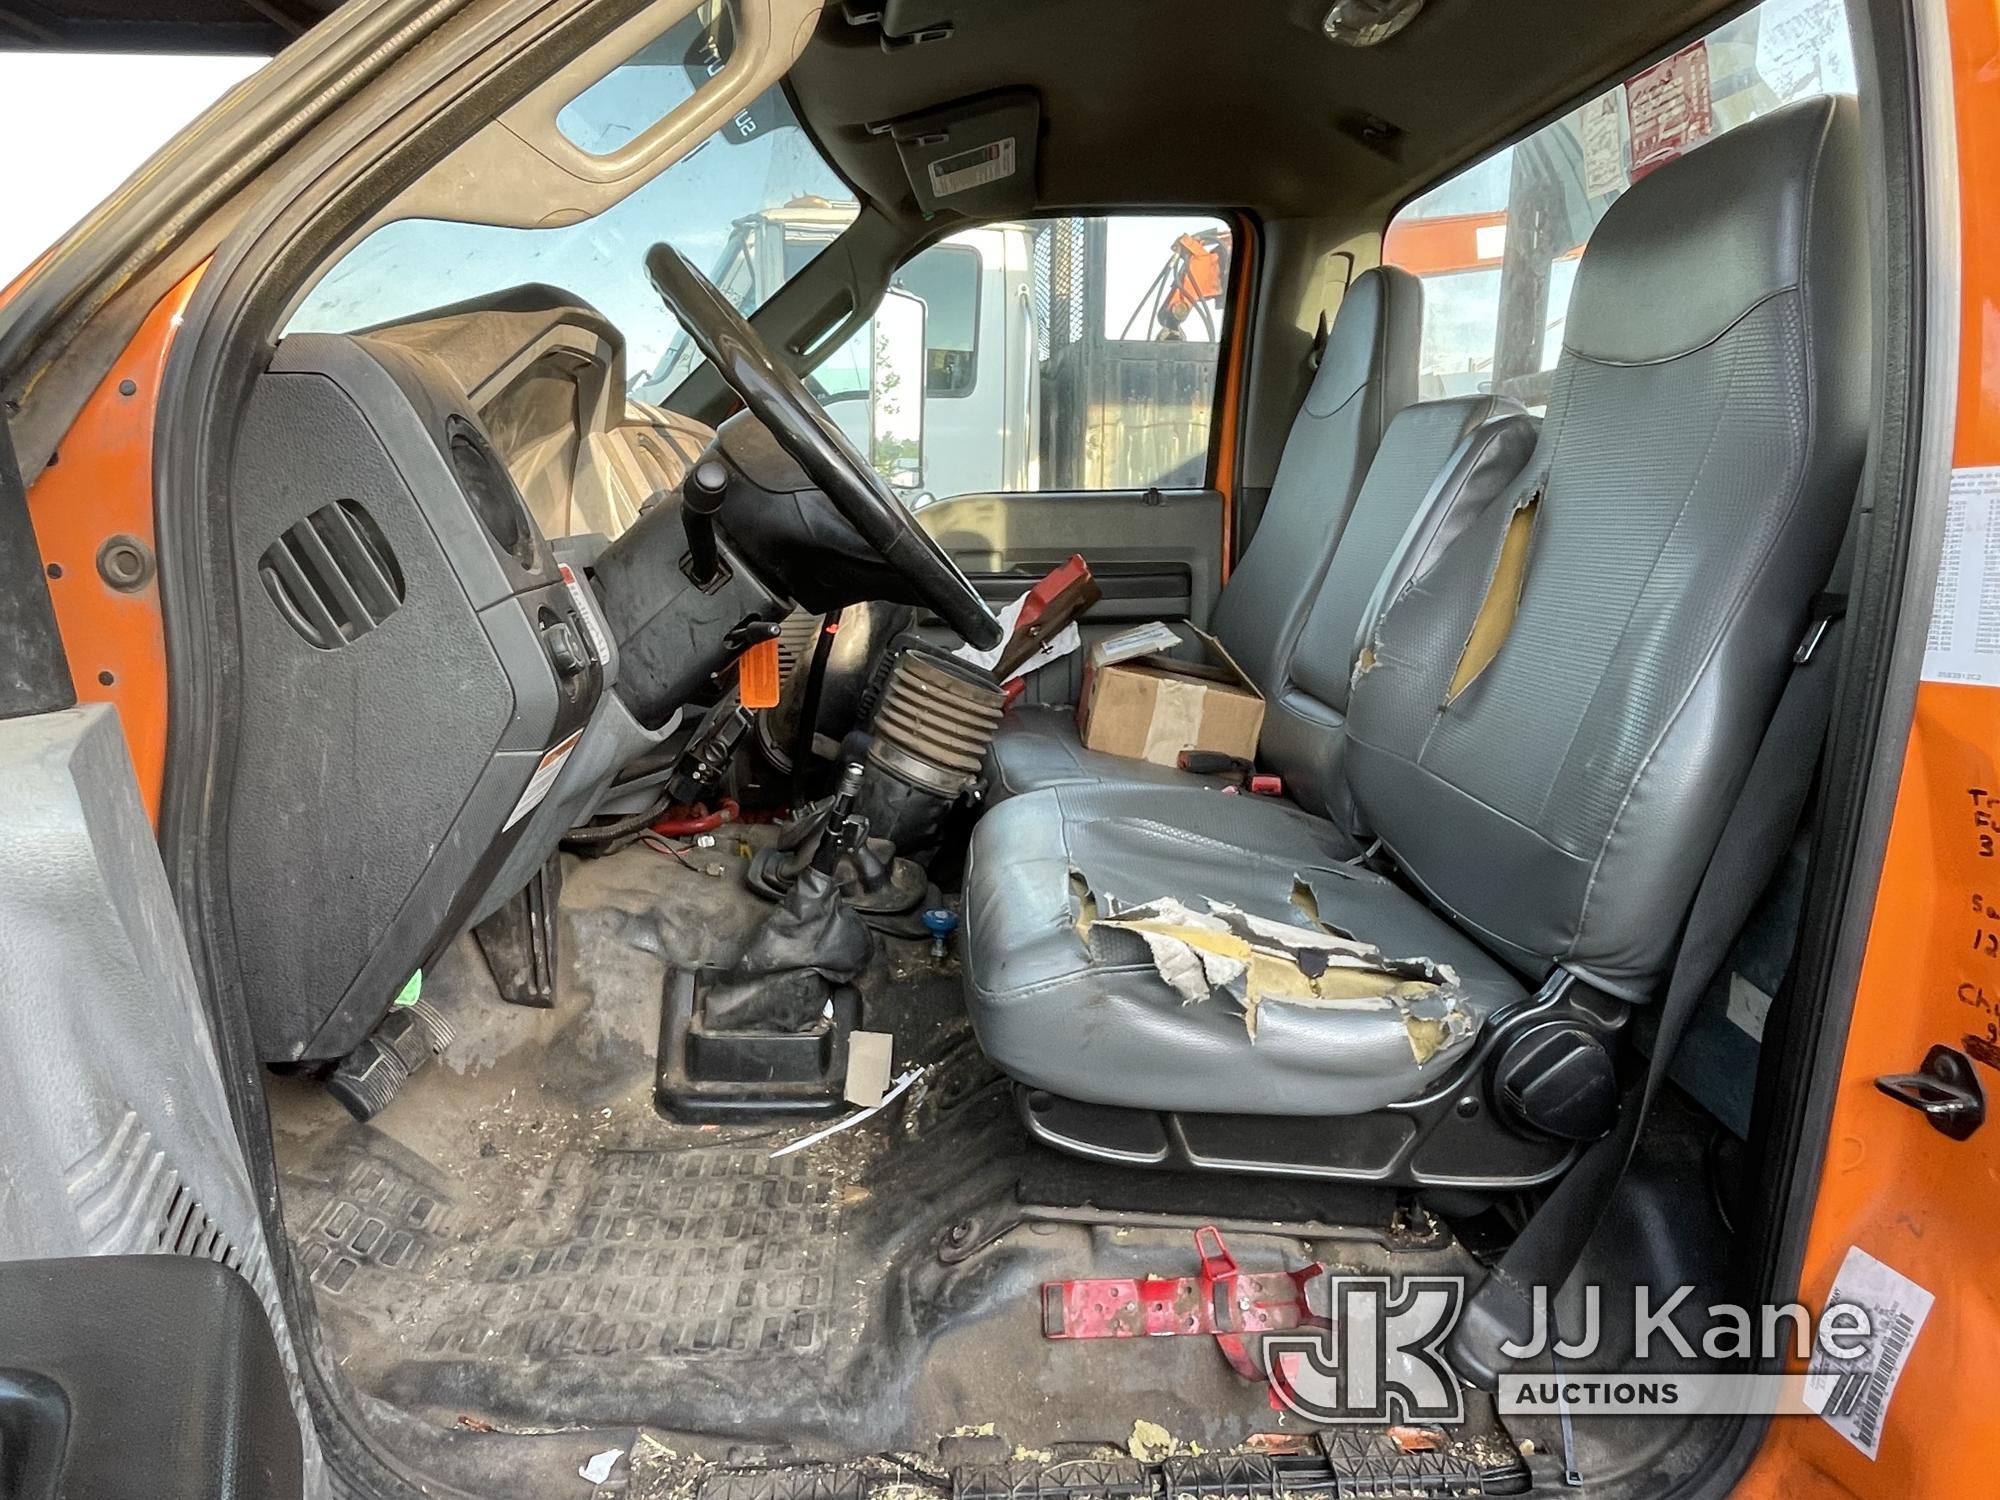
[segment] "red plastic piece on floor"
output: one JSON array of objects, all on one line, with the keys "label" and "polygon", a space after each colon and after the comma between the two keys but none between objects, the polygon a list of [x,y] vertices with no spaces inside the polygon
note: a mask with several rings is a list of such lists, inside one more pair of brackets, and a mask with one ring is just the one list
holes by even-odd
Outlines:
[{"label": "red plastic piece on floor", "polygon": [[1044,1283],[1042,1296],[1044,1335],[1051,1339],[1088,1339],[1212,1335],[1233,1368],[1247,1379],[1261,1380],[1265,1377],[1244,1343],[1247,1335],[1326,1324],[1308,1307],[1307,1288],[1324,1270],[1317,1261],[1297,1271],[1242,1273],[1218,1228],[1205,1226],[1194,1234],[1200,1270],[1197,1276],[1085,1279]]}]

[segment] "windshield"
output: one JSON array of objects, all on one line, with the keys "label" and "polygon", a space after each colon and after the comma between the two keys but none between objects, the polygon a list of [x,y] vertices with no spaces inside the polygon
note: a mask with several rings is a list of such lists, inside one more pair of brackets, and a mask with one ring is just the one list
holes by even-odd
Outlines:
[{"label": "windshield", "polygon": [[[285,331],[352,332],[526,283],[551,284],[608,317],[627,339],[627,379],[635,395],[657,400],[696,362],[643,268],[647,250],[664,238],[705,269],[747,317],[849,223],[858,209],[853,197],[802,130],[781,89],[775,87],[696,151],[594,218],[552,228],[527,229],[421,219],[397,221],[378,228],[334,265],[309,293]],[[660,108],[656,90],[607,87],[629,71],[657,78],[663,53],[686,60],[679,67],[704,67],[699,38],[670,35],[671,45],[650,47],[579,96],[577,115],[609,145],[652,123]],[[622,100],[641,116],[622,132],[611,117]]]},{"label": "windshield", "polygon": [[[710,261],[689,250],[698,263],[705,263],[710,279],[737,310],[747,317],[804,267],[854,220],[859,208],[855,200],[803,192],[736,220],[720,252]],[[701,361],[699,350],[679,331],[662,356],[647,367],[628,361],[630,394],[649,402],[660,403]]]}]

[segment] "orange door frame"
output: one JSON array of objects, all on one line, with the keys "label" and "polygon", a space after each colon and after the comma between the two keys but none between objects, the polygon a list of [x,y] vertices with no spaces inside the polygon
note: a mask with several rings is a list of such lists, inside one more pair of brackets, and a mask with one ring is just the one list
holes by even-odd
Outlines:
[{"label": "orange door frame", "polygon": [[[1982,1380],[2000,1349],[2000,1120],[1956,1142],[1874,1088],[1877,1076],[1914,1072],[1935,1042],[1964,1049],[1991,1102],[2000,1108],[2000,942],[1990,941],[2000,903],[2000,831],[1991,827],[2000,794],[2000,687],[1928,681],[1920,683],[1851,1021],[1802,1274],[1801,1299],[1823,1307],[1844,1256],[1855,1245],[1915,1281],[1936,1297],[1891,1400],[1874,1462],[1816,1418],[1776,1421],[1739,1493],[1761,1500],[1992,1494],[2000,1485],[2000,1433]],[[1950,0],[1943,10],[1949,34],[1960,202],[1960,370],[1952,464],[1960,468],[2000,465],[2000,16],[1991,0]]]},{"label": "orange door frame", "polygon": [[148,815],[157,823],[164,777],[169,709],[168,668],[158,582],[153,471],[155,416],[168,353],[205,263],[182,280],[154,308],[86,403],[26,497],[49,582],[51,597],[80,702],[108,702],[116,708]]}]

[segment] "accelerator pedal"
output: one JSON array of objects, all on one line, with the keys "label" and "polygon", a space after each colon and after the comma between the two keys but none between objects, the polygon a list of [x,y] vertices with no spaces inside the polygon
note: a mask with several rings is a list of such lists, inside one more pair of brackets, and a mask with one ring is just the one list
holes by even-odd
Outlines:
[{"label": "accelerator pedal", "polygon": [[420,997],[406,1004],[398,1002],[360,1045],[337,1062],[325,1081],[326,1089],[359,1121],[366,1121],[381,1113],[400,1091],[412,1075],[446,1049],[453,1037],[452,1028],[442,1015]]}]

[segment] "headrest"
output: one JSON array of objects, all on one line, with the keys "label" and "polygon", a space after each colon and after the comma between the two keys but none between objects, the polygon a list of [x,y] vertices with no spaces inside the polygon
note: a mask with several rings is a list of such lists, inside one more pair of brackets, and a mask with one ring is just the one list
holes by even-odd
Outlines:
[{"label": "headrest", "polygon": [[1331,326],[1318,369],[1304,403],[1305,413],[1322,418],[1336,411],[1373,380],[1383,381],[1387,403],[1383,421],[1416,398],[1422,317],[1422,281],[1400,268],[1384,266],[1362,272],[1348,287]]},{"label": "headrest", "polygon": [[[1831,292],[1867,283],[1861,268],[1870,243],[1860,182],[1857,109],[1851,97],[1820,96],[1799,101],[1729,131],[1639,180],[1610,208],[1588,243],[1579,266],[1564,333],[1565,349],[1602,362],[1645,363],[1684,354],[1712,341],[1770,295],[1825,279]],[[1843,295],[1828,297],[1828,308],[1848,311]]]}]

